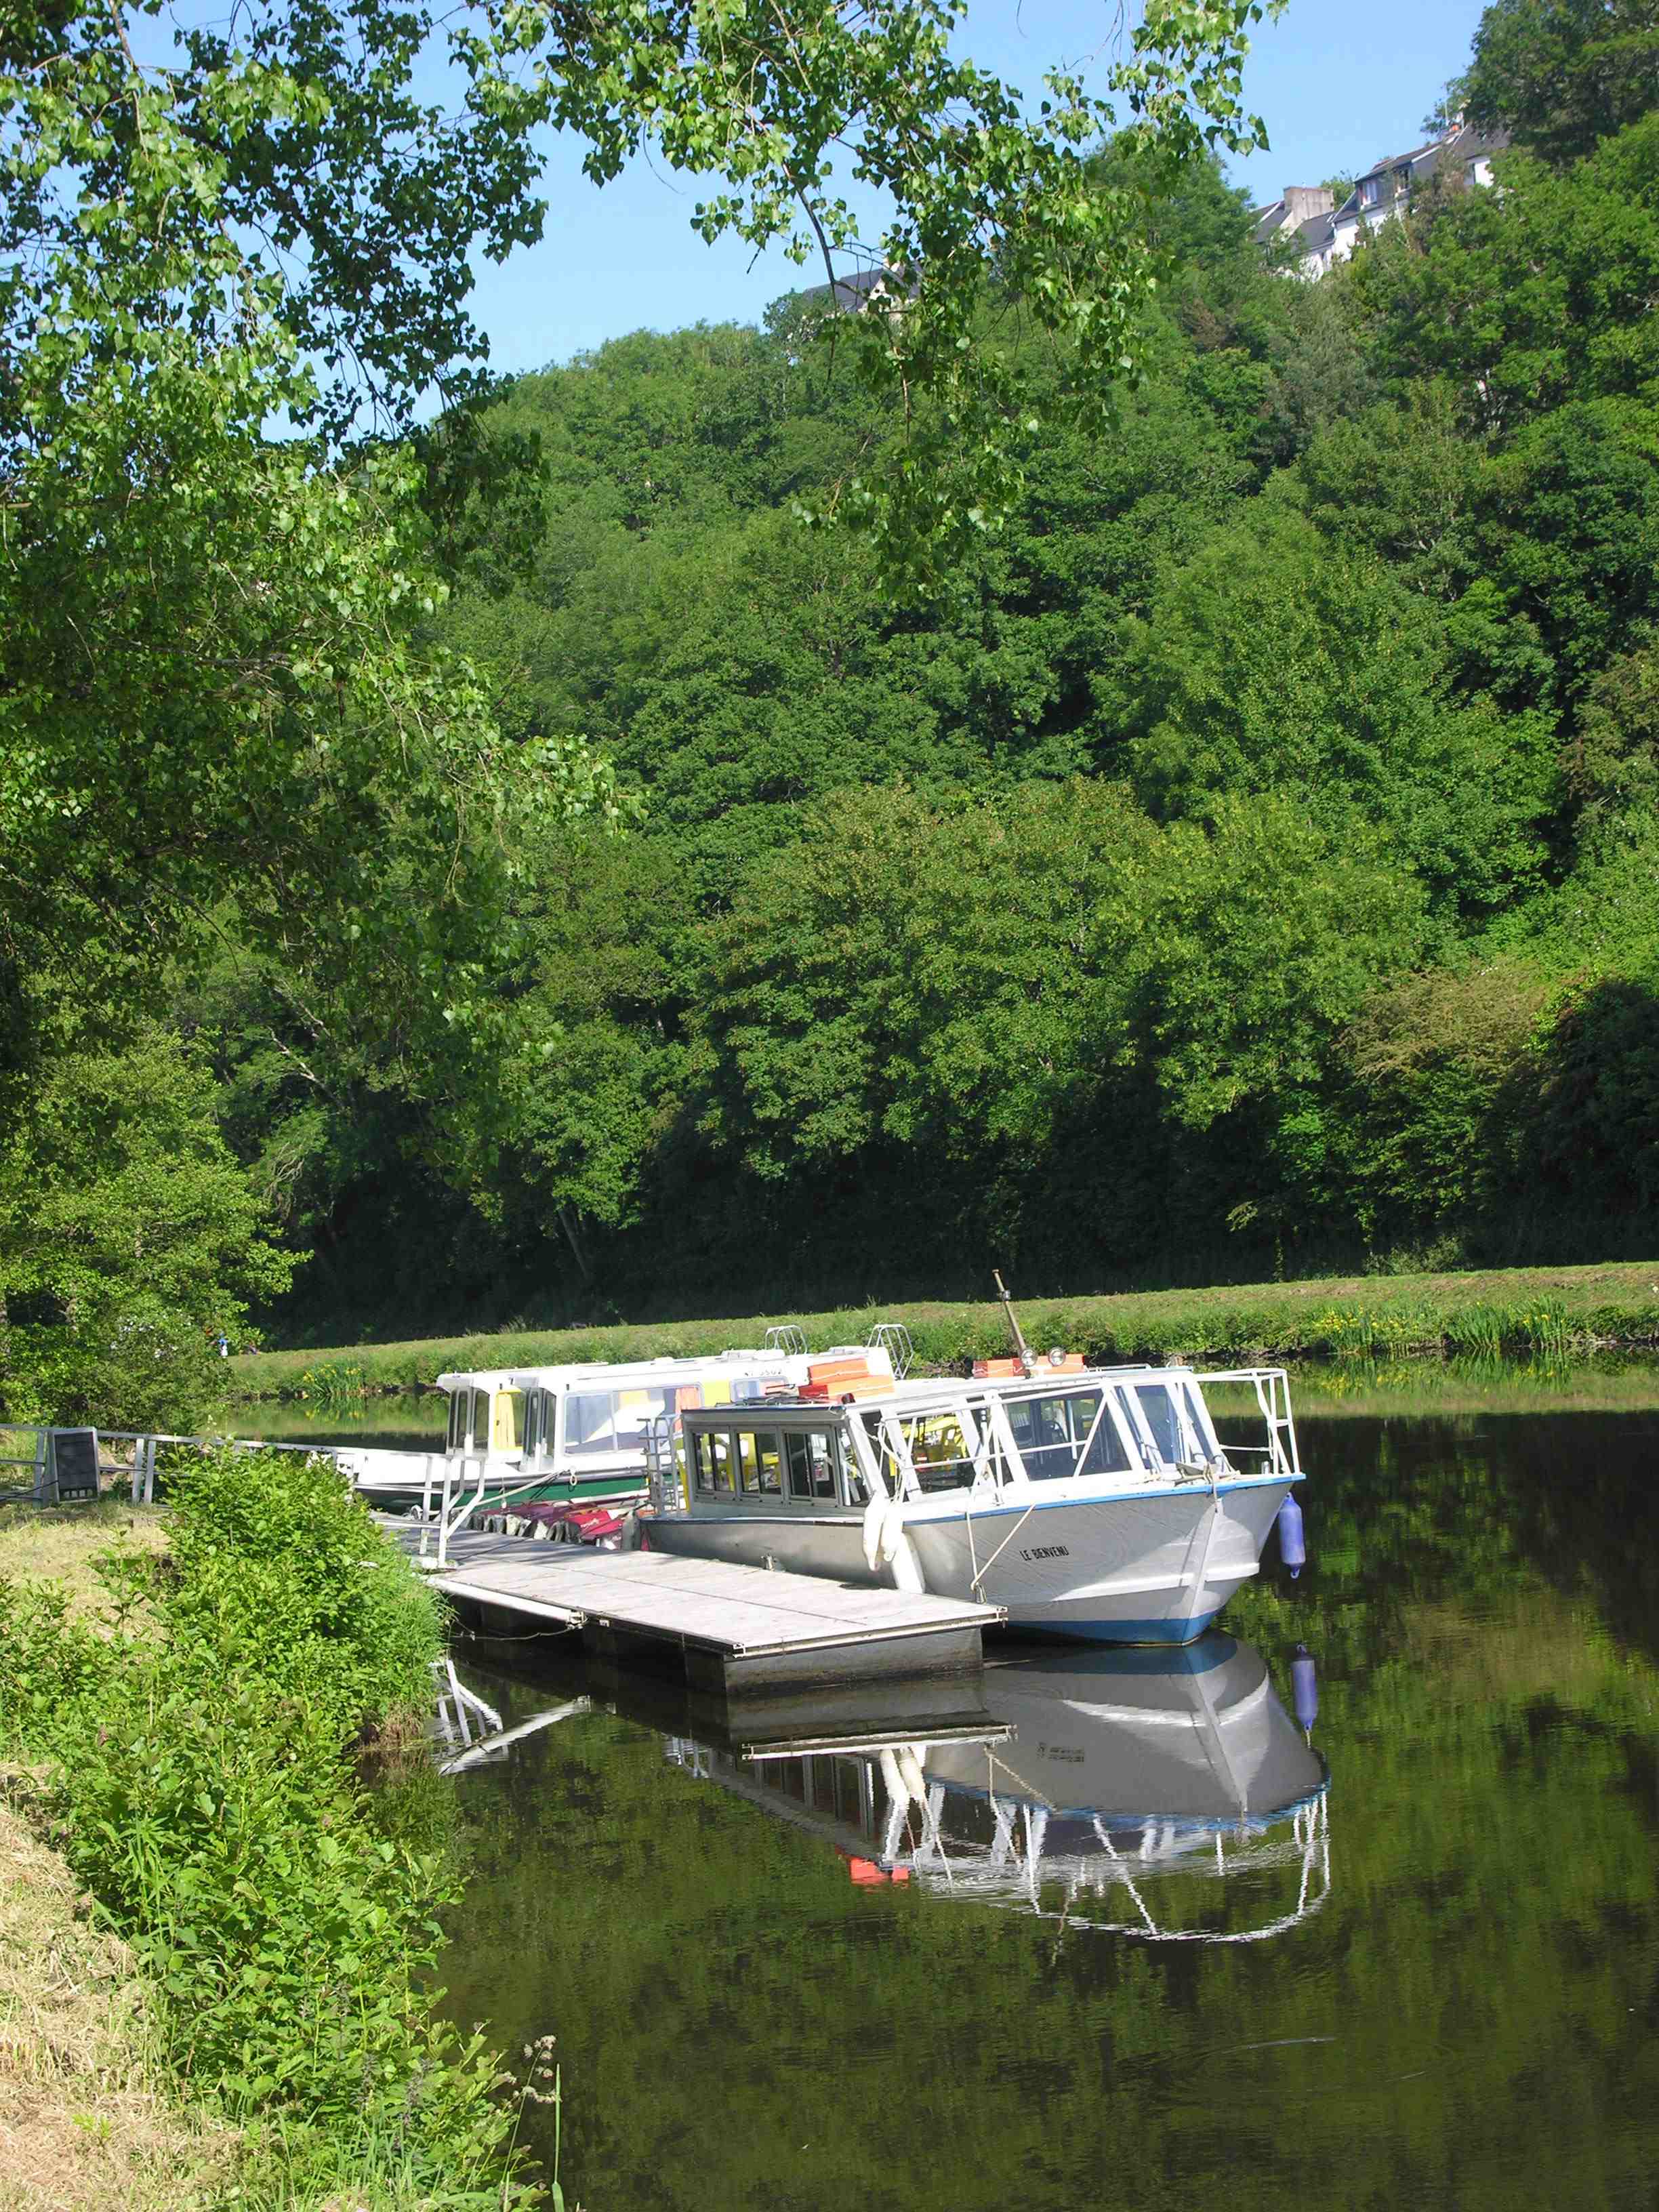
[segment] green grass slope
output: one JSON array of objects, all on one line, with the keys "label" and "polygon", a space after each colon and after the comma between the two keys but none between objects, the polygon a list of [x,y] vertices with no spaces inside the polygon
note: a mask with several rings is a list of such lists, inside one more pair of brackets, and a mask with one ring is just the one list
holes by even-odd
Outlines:
[{"label": "green grass slope", "polygon": [[[1095,1359],[1146,1356],[1547,1352],[1659,1342],[1659,1261],[1394,1277],[1360,1277],[1018,1302],[1018,1311],[1033,1346],[1063,1346]],[[768,1325],[786,1321],[801,1328],[812,1347],[862,1340],[878,1319],[900,1321],[910,1329],[920,1362],[940,1366],[1008,1349],[1001,1308],[988,1302],[916,1304],[725,1319],[494,1333],[342,1348],[243,1355],[234,1363],[233,1388],[240,1399],[406,1388],[433,1382],[440,1371],[705,1353],[759,1341]]]}]

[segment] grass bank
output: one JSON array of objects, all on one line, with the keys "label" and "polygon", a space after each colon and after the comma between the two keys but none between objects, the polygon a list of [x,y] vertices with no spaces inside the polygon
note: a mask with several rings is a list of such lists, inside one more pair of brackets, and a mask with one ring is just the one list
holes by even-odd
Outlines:
[{"label": "grass bank", "polygon": [[113,1626],[107,1571],[97,1563],[107,1559],[160,1558],[166,1551],[166,1507],[136,1505],[107,1495],[95,1503],[45,1509],[24,1505],[0,1506],[0,1573],[11,1581],[51,1581],[65,1596],[70,1618],[100,1635],[109,1635]]},{"label": "grass bank", "polygon": [[[525,2212],[543,2197],[519,2168],[506,2076],[495,2053],[439,2017],[432,1974],[442,1939],[437,1915],[459,1892],[422,1727],[443,1624],[435,1601],[325,1468],[291,1455],[198,1455],[173,1469],[166,1519],[114,1504],[0,1526],[0,1751],[6,1765],[1,1849],[36,1874],[34,1905],[11,1899],[0,1929],[0,2127],[29,2131],[22,2163],[0,2145],[0,2205],[62,2204],[88,2212],[198,2203],[262,2212]],[[38,1999],[63,1984],[100,1993],[68,2039]],[[364,1760],[404,1741],[416,1747],[406,1771],[370,1790]],[[51,2177],[42,2197],[3,2191],[34,2169]],[[77,1923],[71,1952],[60,1943],[66,1913]],[[50,1581],[20,1577],[23,1565],[51,1569]]]},{"label": "grass bank", "polygon": [[0,2212],[191,2212],[222,2201],[244,2158],[242,2136],[224,2124],[186,2117],[167,2093],[149,1996],[128,1947],[90,1922],[77,1884],[62,1858],[43,1844],[9,1798],[26,1798],[33,1785],[15,1771],[0,1779]]},{"label": "grass bank", "polygon": [[[1659,1261],[1650,1262],[1314,1280],[1018,1302],[1024,1327],[1034,1345],[1060,1344],[1095,1359],[1188,1356],[1360,1357],[1564,1355],[1611,1346],[1659,1345]],[[795,1322],[814,1346],[863,1339],[876,1319],[900,1320],[911,1330],[919,1359],[939,1366],[1007,1349],[1001,1308],[988,1303],[939,1303],[542,1331],[514,1330],[319,1351],[246,1354],[232,1362],[231,1388],[240,1400],[287,1395],[331,1407],[364,1393],[429,1383],[443,1370],[703,1353],[759,1340],[769,1324]]]}]

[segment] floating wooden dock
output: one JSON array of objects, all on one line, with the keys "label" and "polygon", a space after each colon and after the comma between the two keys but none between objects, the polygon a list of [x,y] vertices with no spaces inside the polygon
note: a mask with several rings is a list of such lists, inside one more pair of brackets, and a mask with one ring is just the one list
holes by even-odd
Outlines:
[{"label": "floating wooden dock", "polygon": [[[476,1619],[483,1632],[521,1636],[538,1625],[578,1629],[586,1644],[623,1663],[677,1662],[694,1688],[719,1691],[866,1680],[879,1674],[933,1675],[980,1667],[982,1631],[1006,1620],[999,1607],[657,1552],[612,1553],[470,1532],[449,1538],[447,1565],[428,1577],[433,1585]],[[388,1522],[407,1549],[417,1549],[420,1531],[406,1522]]]}]

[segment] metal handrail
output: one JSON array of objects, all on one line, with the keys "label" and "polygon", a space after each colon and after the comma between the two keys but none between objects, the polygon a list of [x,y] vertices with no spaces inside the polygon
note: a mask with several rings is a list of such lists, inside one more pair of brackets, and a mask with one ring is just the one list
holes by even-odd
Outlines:
[{"label": "metal handrail", "polygon": [[[1194,1379],[1202,1387],[1212,1383],[1247,1383],[1253,1388],[1267,1431],[1266,1454],[1273,1472],[1298,1479],[1302,1474],[1291,1401],[1288,1373],[1284,1368],[1263,1368],[1196,1372]],[[1238,1449],[1256,1450],[1264,1447],[1239,1445]]]},{"label": "metal handrail", "polygon": [[914,1361],[915,1352],[911,1334],[904,1324],[894,1322],[879,1322],[873,1327],[866,1341],[867,1348],[884,1348],[889,1354],[896,1382],[903,1382]]}]

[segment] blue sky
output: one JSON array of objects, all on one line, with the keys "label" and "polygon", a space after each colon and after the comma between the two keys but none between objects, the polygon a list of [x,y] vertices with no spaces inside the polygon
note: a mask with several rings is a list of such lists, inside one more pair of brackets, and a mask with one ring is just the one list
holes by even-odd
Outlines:
[{"label": "blue sky", "polygon": [[[752,266],[749,251],[731,243],[707,248],[689,228],[698,185],[639,163],[601,192],[581,177],[578,145],[556,143],[544,190],[550,204],[545,240],[500,267],[482,266],[473,313],[491,341],[493,367],[508,373],[541,367],[639,327],[669,329],[699,320],[757,319],[774,297],[814,278],[775,252]],[[1258,200],[1274,198],[1285,183],[1312,183],[1419,143],[1419,124],[1447,79],[1465,66],[1482,0],[1391,0],[1386,8],[1358,7],[1352,0],[1292,0],[1280,21],[1259,27],[1246,76],[1246,100],[1266,121],[1272,149],[1232,166],[1234,179]],[[963,47],[1030,94],[1054,61],[1108,60],[1116,6],[1104,0],[971,0]]]}]

